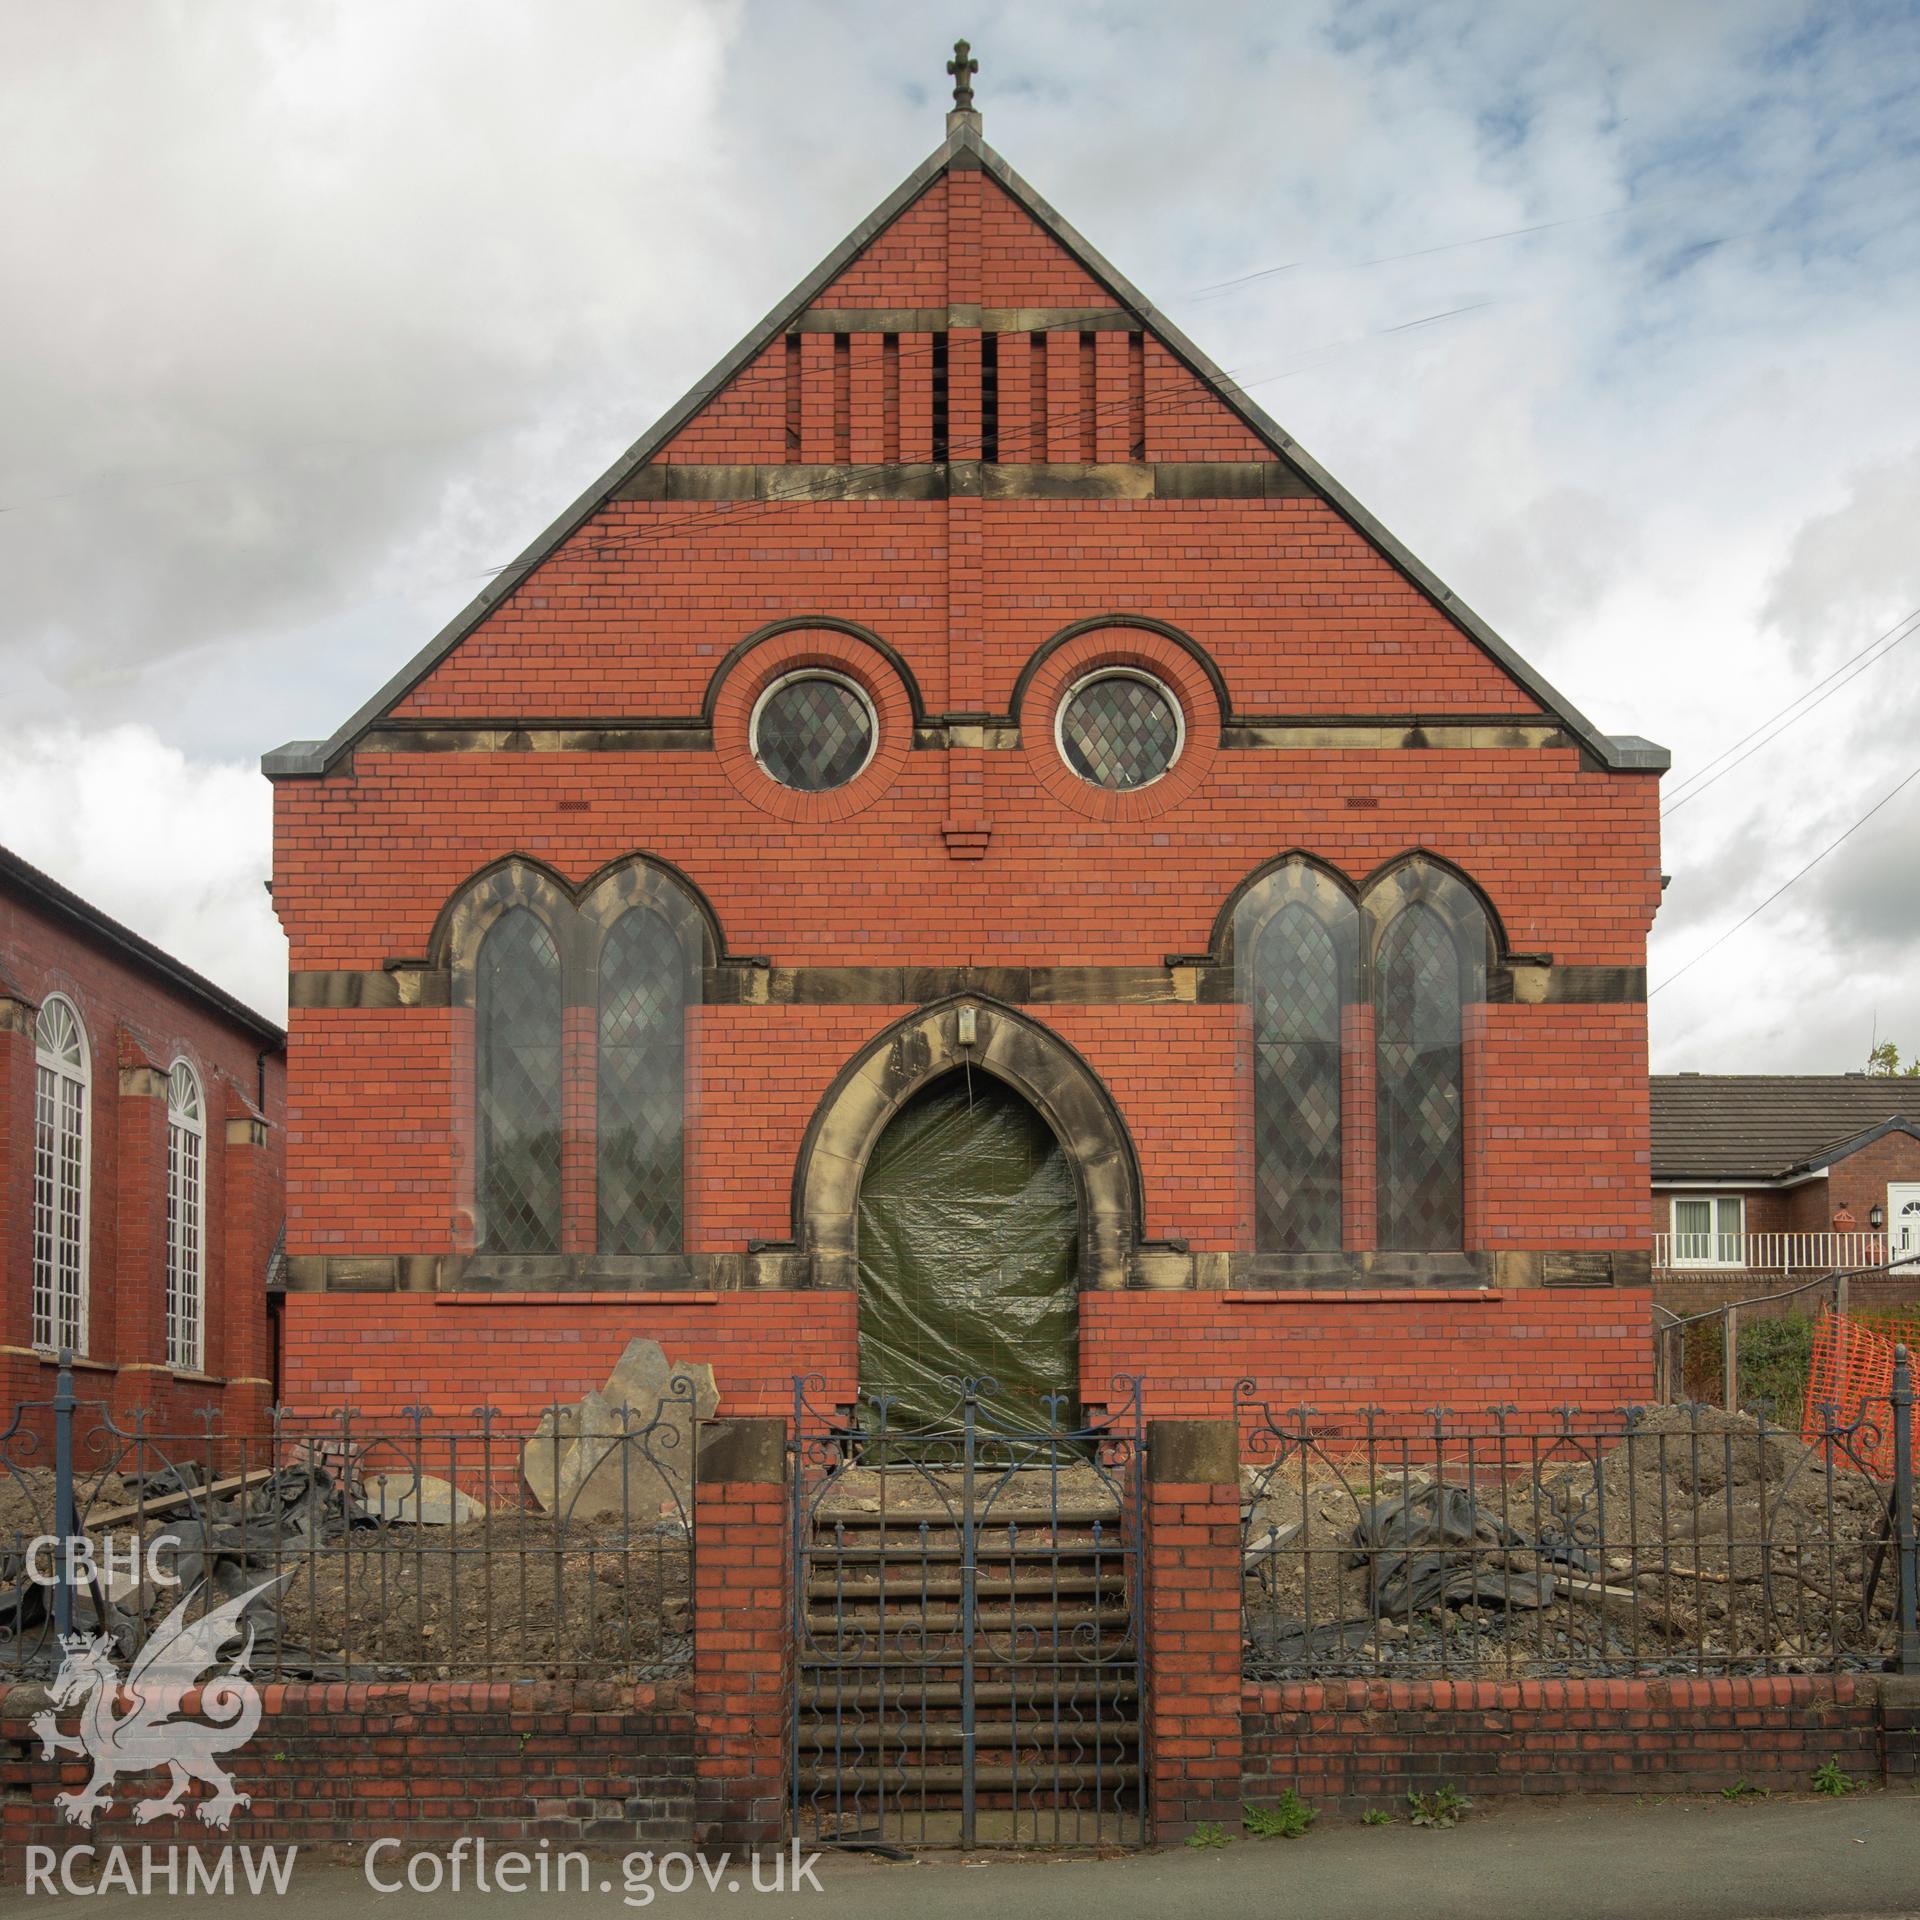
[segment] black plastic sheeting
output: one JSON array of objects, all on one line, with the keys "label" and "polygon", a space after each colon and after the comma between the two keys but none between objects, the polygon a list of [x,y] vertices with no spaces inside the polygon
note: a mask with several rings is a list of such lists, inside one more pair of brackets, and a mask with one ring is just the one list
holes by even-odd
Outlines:
[{"label": "black plastic sheeting", "polygon": [[858,1210],[860,1384],[864,1395],[882,1390],[897,1399],[887,1423],[898,1430],[950,1426],[956,1417],[956,1379],[991,1377],[998,1390],[981,1400],[981,1425],[1028,1433],[1051,1425],[1043,1394],[1065,1393],[1058,1420],[1077,1426],[1077,1195],[1067,1157],[1045,1121],[1024,1098],[983,1071],[950,1074],[917,1094],[890,1123],[873,1150],[861,1187]]}]

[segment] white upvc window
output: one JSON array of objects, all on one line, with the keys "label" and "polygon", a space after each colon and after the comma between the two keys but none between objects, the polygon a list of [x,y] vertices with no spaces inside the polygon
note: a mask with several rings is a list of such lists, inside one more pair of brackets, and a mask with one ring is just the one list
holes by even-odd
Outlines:
[{"label": "white upvc window", "polygon": [[89,1105],[90,1063],[84,1027],[72,1002],[56,993],[39,1008],[36,1024],[31,1308],[33,1346],[44,1351],[84,1354],[87,1346],[90,1177]]},{"label": "white upvc window", "polygon": [[1735,1267],[1744,1265],[1744,1198],[1737,1196],[1674,1196],[1671,1203],[1672,1263],[1676,1266]]},{"label": "white upvc window", "polygon": [[178,1059],[170,1069],[168,1093],[166,1195],[166,1333],[168,1366],[185,1371],[202,1372],[205,1358],[205,1109],[200,1082],[188,1062]]}]

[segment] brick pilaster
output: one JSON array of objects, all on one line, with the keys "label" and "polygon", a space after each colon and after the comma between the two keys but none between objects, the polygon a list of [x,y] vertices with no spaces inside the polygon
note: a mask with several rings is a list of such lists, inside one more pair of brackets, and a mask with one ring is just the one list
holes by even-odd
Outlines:
[{"label": "brick pilaster", "polygon": [[208,1371],[225,1378],[222,1431],[231,1437],[263,1432],[272,1393],[271,1327],[265,1310],[266,1271],[274,1230],[268,1122],[228,1088],[223,1153],[221,1215],[208,1225],[222,1236],[219,1295],[208,1302]]},{"label": "brick pilaster", "polygon": [[1083,399],[1079,333],[1061,329],[1045,332],[1047,436],[1044,452],[1036,448],[1034,459],[1059,463],[1085,460],[1086,407]]},{"label": "brick pilaster", "polygon": [[[112,1387],[112,1412],[122,1420],[137,1410],[161,1406],[170,1376],[166,1363],[166,1147],[168,1074],[123,1027],[118,1037],[118,1098],[116,1104],[117,1256],[110,1289],[102,1286],[105,1277],[96,1266],[92,1286],[95,1358],[110,1358],[120,1366]],[[105,1292],[111,1292],[111,1317],[101,1314]],[[210,1225],[216,1216],[210,1203],[206,1214]]]},{"label": "brick pilaster", "polygon": [[695,1492],[694,1608],[695,1832],[701,1846],[749,1848],[778,1844],[784,1833],[790,1699],[790,1628],[786,1421],[778,1417],[711,1421],[701,1428]]},{"label": "brick pilaster", "polygon": [[1094,346],[1096,362],[1094,444],[1096,459],[1101,462],[1126,462],[1133,454],[1133,440],[1129,390],[1130,374],[1128,333],[1103,330],[1095,335]]},{"label": "brick pilaster", "polygon": [[1148,1422],[1146,1490],[1147,1699],[1144,1732],[1150,1815],[1158,1842],[1176,1840],[1200,1821],[1231,1821],[1238,1816],[1242,1772],[1241,1673],[1241,1557],[1237,1437],[1232,1421],[1157,1420]]}]

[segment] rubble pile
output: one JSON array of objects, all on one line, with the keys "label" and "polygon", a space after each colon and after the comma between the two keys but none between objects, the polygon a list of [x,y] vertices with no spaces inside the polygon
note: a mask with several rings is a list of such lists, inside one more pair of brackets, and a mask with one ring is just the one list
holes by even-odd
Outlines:
[{"label": "rubble pile", "polygon": [[[141,1575],[115,1574],[70,1591],[73,1631],[109,1634],[124,1658],[185,1592],[195,1614],[272,1581],[247,1607],[255,1672],[283,1679],[542,1678],[578,1673],[608,1678],[676,1670],[692,1655],[688,1563],[696,1425],[719,1406],[710,1366],[674,1366],[654,1341],[630,1342],[603,1387],[546,1414],[521,1451],[517,1467],[482,1485],[471,1477],[484,1455],[468,1436],[312,1436],[284,1444],[281,1464],[219,1479],[191,1464],[145,1475],[96,1474],[76,1488],[79,1532],[90,1540],[141,1543]],[[53,1474],[49,1470],[0,1472],[0,1678],[49,1679],[63,1658],[54,1626],[55,1589],[28,1576],[26,1546],[53,1528]],[[431,1461],[467,1484],[422,1470]]]},{"label": "rubble pile", "polygon": [[1744,1415],[1691,1407],[1655,1409],[1610,1444],[1561,1439],[1505,1471],[1451,1461],[1386,1469],[1297,1454],[1275,1469],[1249,1473],[1245,1490],[1247,1655],[1251,1671],[1285,1677],[1353,1671],[1494,1673],[1804,1671],[1877,1664],[1890,1632],[1894,1582],[1886,1557],[1888,1490],[1844,1459]]}]

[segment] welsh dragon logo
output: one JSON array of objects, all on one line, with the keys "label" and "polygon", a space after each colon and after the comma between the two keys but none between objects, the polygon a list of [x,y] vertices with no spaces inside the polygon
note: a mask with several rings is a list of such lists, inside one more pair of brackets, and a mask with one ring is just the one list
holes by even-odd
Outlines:
[{"label": "welsh dragon logo", "polygon": [[[221,1649],[241,1632],[242,1615],[253,1600],[288,1576],[281,1574],[187,1623],[191,1594],[163,1621],[122,1680],[114,1660],[111,1635],[69,1634],[61,1642],[65,1658],[49,1690],[54,1707],[32,1716],[44,1759],[72,1753],[90,1759],[94,1773],[84,1788],[55,1796],[67,1821],[90,1829],[97,1811],[111,1804],[111,1788],[118,1775],[168,1770],[169,1791],[136,1803],[133,1818],[144,1825],[164,1815],[180,1818],[190,1783],[197,1781],[210,1791],[198,1804],[197,1817],[208,1827],[226,1830],[235,1811],[250,1804],[249,1796],[238,1793],[218,1757],[243,1747],[257,1730],[262,1712],[257,1688],[245,1678],[253,1648],[253,1630],[247,1627],[245,1646],[222,1670],[201,1678],[219,1664]],[[56,1714],[70,1706],[80,1709],[77,1736],[59,1733]],[[201,1719],[180,1714],[184,1697],[198,1684]]]}]

